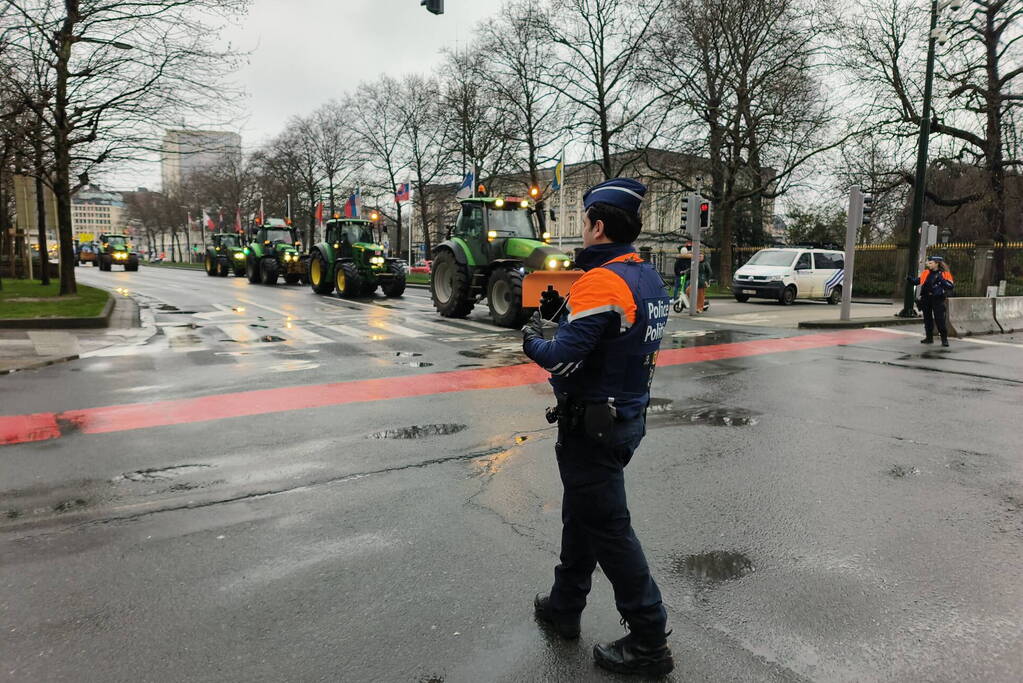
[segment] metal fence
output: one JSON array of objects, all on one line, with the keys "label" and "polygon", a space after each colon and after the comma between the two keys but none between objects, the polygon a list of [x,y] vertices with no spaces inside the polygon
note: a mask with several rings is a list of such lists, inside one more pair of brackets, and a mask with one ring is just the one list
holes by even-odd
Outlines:
[{"label": "metal fence", "polygon": [[[957,281],[953,296],[984,296],[986,292],[986,273],[990,273],[990,262],[999,249],[1004,250],[1006,283],[1006,296],[1023,296],[1023,241],[983,245],[968,243],[945,243],[927,248],[927,255],[942,255]],[[901,297],[906,265],[906,247],[894,244],[857,245],[853,295],[863,297]],[[668,280],[673,276],[673,267],[677,251],[653,251],[648,258]],[[743,245],[732,248],[732,274],[759,251],[768,247]],[[704,248],[716,276],[721,272],[721,254],[719,249]]]}]

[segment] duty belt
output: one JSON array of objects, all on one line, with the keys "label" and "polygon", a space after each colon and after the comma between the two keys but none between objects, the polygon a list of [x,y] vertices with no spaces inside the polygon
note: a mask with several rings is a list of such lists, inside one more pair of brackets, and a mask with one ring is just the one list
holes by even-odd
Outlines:
[{"label": "duty belt", "polygon": [[559,427],[570,433],[581,433],[593,439],[601,440],[610,437],[614,430],[615,423],[618,419],[616,410],[611,400],[604,402],[586,402],[579,399],[558,397],[558,406],[546,408],[546,420],[552,424],[557,422]]}]

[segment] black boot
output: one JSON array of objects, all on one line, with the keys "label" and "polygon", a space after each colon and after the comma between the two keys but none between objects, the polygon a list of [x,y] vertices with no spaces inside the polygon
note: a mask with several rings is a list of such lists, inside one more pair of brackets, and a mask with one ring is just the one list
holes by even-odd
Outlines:
[{"label": "black boot", "polygon": [[949,344],[948,339],[946,335],[942,335],[941,338],[941,346],[945,347],[949,347]]},{"label": "black boot", "polygon": [[662,634],[658,637],[641,637],[633,632],[615,642],[596,644],[593,651],[595,662],[598,666],[617,673],[650,676],[663,676],[674,670],[674,663],[671,651],[667,644],[666,635]]},{"label": "black boot", "polygon": [[920,343],[925,344],[933,344],[933,337],[932,335],[928,335],[923,339],[922,339]]},{"label": "black boot", "polygon": [[534,600],[534,610],[536,618],[542,623],[550,628],[563,638],[571,640],[579,638],[581,629],[580,625],[581,619],[579,614],[568,614],[557,612],[551,607],[549,595],[537,594]]}]

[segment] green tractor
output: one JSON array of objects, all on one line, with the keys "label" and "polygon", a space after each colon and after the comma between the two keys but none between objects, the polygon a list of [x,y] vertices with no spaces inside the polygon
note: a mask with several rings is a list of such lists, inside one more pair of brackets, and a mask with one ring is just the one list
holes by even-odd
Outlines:
[{"label": "green tractor", "polygon": [[404,293],[406,286],[406,271],[402,259],[386,257],[382,246],[375,239],[373,221],[354,218],[342,218],[326,221],[324,241],[311,247],[309,266],[309,282],[314,292],[320,294],[330,294],[336,289],[339,295],[346,298],[368,296],[374,293],[378,286],[387,297],[399,297]]},{"label": "green tractor", "polygon": [[517,198],[479,197],[462,200],[460,213],[448,239],[434,248],[431,272],[431,292],[434,306],[442,317],[465,318],[477,303],[486,297],[493,322],[498,326],[513,327],[521,325],[534,309],[524,305],[522,293],[523,280],[527,274],[562,273],[571,266],[571,257],[547,244],[548,234],[538,235],[529,201]]},{"label": "green tractor", "polygon": [[246,256],[246,276],[251,284],[276,285],[281,274],[287,284],[295,284],[301,282],[307,275],[307,262],[299,252],[300,243],[296,238],[296,231],[282,219],[268,218],[265,224],[258,227],[244,252]]},{"label": "green tractor", "polygon": [[100,234],[98,238],[98,247],[95,262],[102,271],[111,271],[114,264],[122,265],[125,271],[139,271],[139,257],[138,253],[129,242],[127,235],[113,234]]},{"label": "green tractor", "polygon": [[204,265],[207,275],[211,277],[216,276],[225,277],[232,271],[237,278],[246,275],[246,257],[242,235],[234,233],[216,233],[211,236],[211,246],[207,247]]}]

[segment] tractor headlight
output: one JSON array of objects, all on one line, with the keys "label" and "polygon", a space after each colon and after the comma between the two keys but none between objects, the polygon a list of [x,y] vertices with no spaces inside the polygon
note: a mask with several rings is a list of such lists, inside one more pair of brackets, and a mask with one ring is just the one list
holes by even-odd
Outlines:
[{"label": "tractor headlight", "polygon": [[554,259],[549,259],[547,263],[548,270],[549,269],[557,269],[557,268],[559,264],[558,260]]},{"label": "tractor headlight", "polygon": [[382,265],[385,263],[385,259],[382,257],[371,257],[369,260],[371,264],[376,265]]},{"label": "tractor headlight", "polygon": [[542,235],[542,240],[546,242],[550,240],[551,236],[550,232],[544,232]]},{"label": "tractor headlight", "polygon": [[123,252],[116,252],[115,251],[114,258],[119,260],[123,260],[127,258],[127,254]]},{"label": "tractor headlight", "polygon": [[494,230],[490,230],[487,234],[488,240],[493,240],[497,238],[498,233]]},{"label": "tractor headlight", "polygon": [[241,252],[237,252],[234,254],[234,258],[238,260],[242,260],[245,258],[245,254]]}]

